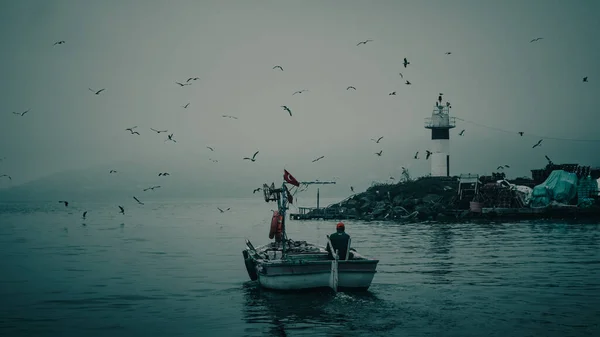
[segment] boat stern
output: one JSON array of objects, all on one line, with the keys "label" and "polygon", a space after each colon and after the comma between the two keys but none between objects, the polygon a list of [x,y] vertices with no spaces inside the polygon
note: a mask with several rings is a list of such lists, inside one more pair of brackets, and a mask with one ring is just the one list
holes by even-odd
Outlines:
[{"label": "boat stern", "polygon": [[248,249],[243,249],[242,253],[247,271],[250,278],[250,280],[255,281],[259,278],[258,277],[256,266],[256,261],[250,254]]}]

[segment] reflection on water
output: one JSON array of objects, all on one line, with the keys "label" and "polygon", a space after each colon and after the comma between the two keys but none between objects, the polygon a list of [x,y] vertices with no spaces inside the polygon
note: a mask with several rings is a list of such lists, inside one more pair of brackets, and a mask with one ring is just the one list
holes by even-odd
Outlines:
[{"label": "reflection on water", "polygon": [[452,272],[453,257],[450,253],[452,246],[452,241],[453,235],[451,226],[448,224],[433,224],[431,227],[431,245],[428,252],[432,262],[429,263],[429,272],[432,276],[432,283],[441,283],[439,284],[451,283],[451,280],[445,276]]},{"label": "reflection on water", "polygon": [[[243,287],[245,297],[244,308],[244,318],[248,324],[263,323],[268,323],[268,332],[270,336],[287,336],[291,331],[296,336],[300,335],[313,336],[321,334],[345,336],[352,336],[360,330],[385,331],[390,325],[390,321],[386,319],[383,323],[377,314],[384,309],[392,308],[371,292],[335,293],[327,289],[314,291],[288,292],[273,291],[260,288],[256,282],[246,282]],[[369,319],[370,314],[374,316]]]},{"label": "reflection on water", "polygon": [[318,322],[321,327],[332,327],[339,323],[326,314],[325,307],[335,296],[332,291],[326,291],[291,293],[275,292],[262,289],[258,286],[256,282],[246,282],[243,287],[245,297],[244,314],[246,322],[251,323],[270,323],[270,329],[269,333],[273,336],[287,336],[286,331],[293,330],[300,330],[304,327],[309,327]]}]

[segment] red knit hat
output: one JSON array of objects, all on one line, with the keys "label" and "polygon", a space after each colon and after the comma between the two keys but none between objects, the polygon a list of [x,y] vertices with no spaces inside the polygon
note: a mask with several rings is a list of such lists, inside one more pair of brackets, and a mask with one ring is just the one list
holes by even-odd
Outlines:
[{"label": "red knit hat", "polygon": [[345,229],[345,227],[344,223],[340,222],[336,225],[336,229]]}]

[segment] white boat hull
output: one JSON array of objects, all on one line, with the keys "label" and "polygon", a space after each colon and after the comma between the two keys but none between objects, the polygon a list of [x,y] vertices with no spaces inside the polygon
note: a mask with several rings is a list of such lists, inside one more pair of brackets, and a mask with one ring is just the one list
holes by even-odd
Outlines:
[{"label": "white boat hull", "polygon": [[290,248],[283,259],[281,247],[271,244],[255,248],[250,243],[248,248],[242,251],[247,270],[251,280],[256,280],[263,288],[278,290],[298,290],[322,288],[330,288],[344,290],[367,290],[370,286],[376,272],[378,260],[364,257],[352,249],[349,260],[338,260],[335,269],[333,262],[325,248],[299,241],[295,246]]},{"label": "white boat hull", "polygon": [[[322,273],[305,274],[295,275],[283,275],[271,276],[258,274],[258,281],[261,286],[268,289],[281,290],[300,290],[318,288],[329,288],[331,272],[324,272]],[[365,290],[369,288],[376,272],[360,273],[353,272],[349,273],[340,273],[338,275],[338,287],[341,289],[349,289]]]}]

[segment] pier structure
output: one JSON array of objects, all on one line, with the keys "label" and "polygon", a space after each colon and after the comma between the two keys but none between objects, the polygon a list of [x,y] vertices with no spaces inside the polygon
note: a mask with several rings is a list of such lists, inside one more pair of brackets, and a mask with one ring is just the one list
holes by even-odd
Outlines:
[{"label": "pier structure", "polygon": [[[335,218],[337,216],[337,212],[332,214],[330,211],[326,211],[320,208],[320,190],[321,189],[317,188],[317,195],[316,208],[310,207],[298,207],[298,213],[290,213],[290,219],[295,220],[304,220],[320,218],[325,218],[322,216],[318,217],[314,216],[321,210],[323,210],[323,214],[327,213],[331,218]],[[299,183],[304,186],[313,185],[321,185],[336,184],[336,181],[315,181],[304,181]]]},{"label": "pier structure", "polygon": [[442,103],[442,95],[440,92],[431,116],[425,119],[425,128],[431,130],[431,136],[432,146],[430,158],[431,166],[431,176],[436,177],[450,177],[450,142],[449,131],[456,126],[455,121],[455,117],[450,117],[449,113],[450,113],[451,106],[449,102]]}]

